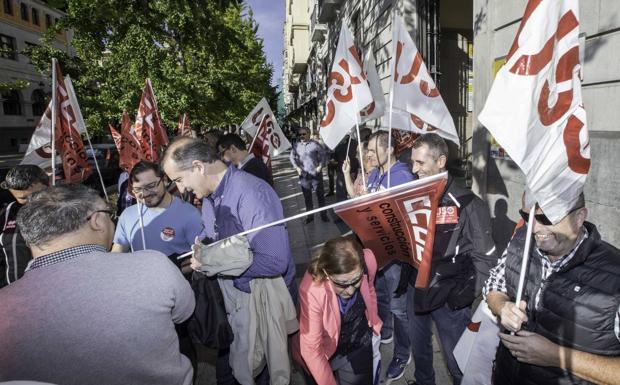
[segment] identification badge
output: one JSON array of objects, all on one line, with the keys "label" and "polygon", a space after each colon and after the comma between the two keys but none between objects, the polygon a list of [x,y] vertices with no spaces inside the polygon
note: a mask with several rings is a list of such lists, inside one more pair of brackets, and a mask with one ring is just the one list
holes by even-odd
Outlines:
[{"label": "identification badge", "polygon": [[446,206],[442,207],[437,207],[436,222],[437,225],[446,224],[458,224],[458,211],[456,206]]}]

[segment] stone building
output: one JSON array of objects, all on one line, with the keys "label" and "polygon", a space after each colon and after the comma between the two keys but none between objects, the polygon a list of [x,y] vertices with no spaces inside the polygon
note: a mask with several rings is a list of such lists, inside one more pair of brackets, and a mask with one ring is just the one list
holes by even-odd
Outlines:
[{"label": "stone building", "polygon": [[[488,132],[476,119],[484,104],[495,74],[501,66],[513,40],[528,0],[285,0],[287,15],[285,30],[285,55],[283,87],[288,125],[305,125],[315,130],[323,115],[327,77],[330,70],[341,23],[343,18],[353,33],[361,57],[367,50],[372,50],[387,100],[391,54],[392,18],[395,10],[401,13],[455,121],[461,144],[454,157],[469,185],[489,203],[498,242],[502,247],[512,233],[524,185],[523,175],[512,161],[503,155]],[[620,167],[620,109],[613,105],[620,97],[620,2],[616,0],[589,0],[580,2],[584,66],[583,94],[588,117],[592,158],[586,193],[591,220],[598,224],[604,237],[616,245],[620,244],[620,179],[616,174]],[[381,122],[368,122],[368,127],[377,128]]]},{"label": "stone building", "polygon": [[[20,81],[25,82],[26,86],[20,89],[4,90],[1,95],[0,112],[0,130],[2,138],[0,142],[0,154],[15,153],[28,144],[32,133],[47,105],[51,96],[51,79],[46,75],[39,73],[22,52],[28,47],[34,45],[39,45],[41,36],[62,17],[63,13],[48,6],[45,2],[36,0],[3,0],[0,9],[0,83],[14,84]],[[72,33],[63,31],[55,36],[54,46],[70,55],[74,55],[70,44]]]}]

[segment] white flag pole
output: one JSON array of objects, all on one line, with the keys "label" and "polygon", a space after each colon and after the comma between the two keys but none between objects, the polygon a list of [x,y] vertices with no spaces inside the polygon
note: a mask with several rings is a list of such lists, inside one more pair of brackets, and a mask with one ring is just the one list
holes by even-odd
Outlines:
[{"label": "white flag pole", "polygon": [[109,202],[109,198],[106,189],[98,163],[96,155],[93,147],[91,141],[90,137],[87,130],[85,130],[86,137],[95,163],[96,170],[98,174],[99,178],[104,194],[106,201]]},{"label": "white flag pole", "polygon": [[[396,79],[391,79],[390,83],[389,100],[388,130],[388,144],[387,151],[389,152],[391,148],[392,144],[392,135],[391,137],[392,129],[393,99],[393,95],[394,91],[393,83]],[[393,47],[391,60],[393,61],[392,70],[390,76],[391,77],[395,76],[396,72],[396,53],[397,40],[398,36],[396,29],[396,23],[397,13],[395,10],[394,13],[392,23],[393,34],[392,43]],[[389,171],[391,167],[391,158],[392,157],[388,156],[387,181],[387,187],[390,188],[391,186],[391,174]]]},{"label": "white flag pole", "polygon": [[[353,86],[351,86],[351,90],[355,107],[356,114],[355,121],[355,126],[358,139],[359,143],[360,135],[359,125],[360,117],[360,110],[357,98],[356,93],[353,89]],[[358,142],[358,150],[360,162],[362,159],[362,154],[361,147]],[[366,179],[364,173],[362,173],[362,181],[364,186],[366,187]],[[360,70],[363,76],[364,74],[363,65],[360,65]],[[348,28],[343,20],[342,28]],[[348,148],[347,150],[347,158],[348,156]],[[352,42],[354,46],[354,42]],[[347,52],[349,52],[348,50],[347,48]],[[360,61],[361,63],[361,58]],[[350,140],[349,143],[350,145]]]},{"label": "white flag pole", "polygon": [[[529,260],[530,254],[530,247],[532,235],[534,218],[535,218],[536,202],[530,209],[527,226],[527,230],[525,242],[525,246],[523,252],[522,262],[515,303],[518,309],[521,301],[525,282],[525,278]],[[516,333],[512,332],[511,334],[513,335]]]},{"label": "white flag pole", "polygon": [[267,114],[263,114],[263,117],[262,117],[256,132],[250,145],[248,149],[249,152],[251,152],[253,148],[253,146],[259,134],[263,123],[267,116]]},{"label": "white flag pole", "polygon": [[56,174],[56,170],[55,159],[56,155],[55,140],[55,133],[57,113],[56,108],[57,99],[56,95],[57,83],[56,70],[55,72],[56,64],[56,60],[54,57],[52,60],[52,111],[51,134],[51,155],[52,177],[52,186],[55,186]]},{"label": "white flag pole", "polygon": [[142,209],[143,205],[141,204],[139,198],[137,204],[138,202],[139,217],[140,227],[142,242],[143,250],[146,250],[146,246],[144,229],[144,225]]}]

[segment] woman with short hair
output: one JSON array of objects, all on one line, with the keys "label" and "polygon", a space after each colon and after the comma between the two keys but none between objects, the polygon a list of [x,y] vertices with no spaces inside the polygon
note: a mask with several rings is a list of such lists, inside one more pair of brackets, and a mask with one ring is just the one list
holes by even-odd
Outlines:
[{"label": "woman with short hair", "polygon": [[377,268],[375,257],[371,250],[365,249],[353,238],[345,237],[338,237],[327,242],[316,257],[311,263],[300,284],[300,322],[299,349],[300,357],[296,357],[307,369],[318,385],[344,384],[349,385],[365,385],[372,384],[378,379],[380,330],[382,323],[378,315],[376,295],[373,283]]}]

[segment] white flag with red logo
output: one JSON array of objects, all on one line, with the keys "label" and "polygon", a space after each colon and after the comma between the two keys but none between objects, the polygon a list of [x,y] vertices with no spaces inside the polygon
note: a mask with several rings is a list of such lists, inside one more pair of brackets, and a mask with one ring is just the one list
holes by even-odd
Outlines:
[{"label": "white flag with red logo", "polygon": [[291,144],[285,136],[276,120],[276,119],[266,99],[262,98],[260,101],[241,124],[241,128],[252,137],[255,137],[258,130],[264,117],[267,130],[266,134],[269,144],[269,151],[272,156],[277,156],[290,148]]},{"label": "white flag with red logo", "polygon": [[405,111],[410,115],[412,131],[421,134],[429,132],[433,132],[459,145],[459,138],[452,117],[427,69],[422,57],[405,26],[400,16],[396,16],[394,20],[391,88],[393,93],[393,108]]},{"label": "white flag with red logo", "polygon": [[259,128],[253,140],[252,145],[250,150],[256,158],[261,158],[265,164],[268,168],[271,173],[272,171],[272,166],[271,161],[270,150],[269,131],[267,125],[267,117],[264,115],[260,123]]},{"label": "white flag with red logo", "polygon": [[150,81],[147,77],[145,84],[139,106],[138,113],[136,117],[135,128],[136,134],[139,139],[145,159],[154,162],[159,161],[159,152],[162,147],[168,144],[168,137],[166,131],[161,122],[158,112],[155,95]]},{"label": "white flag with red logo", "polygon": [[589,137],[586,122],[586,113],[582,103],[580,73],[581,67],[579,53],[579,4],[577,0],[530,0],[505,64],[498,73],[479,119],[525,174],[527,185],[541,208],[552,222],[557,223],[571,210],[583,188],[590,165]]},{"label": "white flag with red logo", "polygon": [[360,124],[364,123],[371,120],[380,118],[384,115],[385,109],[385,98],[377,70],[372,50],[368,50],[364,58],[363,68],[366,74],[372,97],[372,101],[370,104],[360,111]]},{"label": "white flag with red logo", "polygon": [[331,72],[328,81],[327,97],[324,117],[320,123],[320,134],[324,142],[330,149],[334,149],[341,140],[348,134],[358,121],[360,113],[373,102],[372,94],[354,44],[353,36],[343,20]]}]

